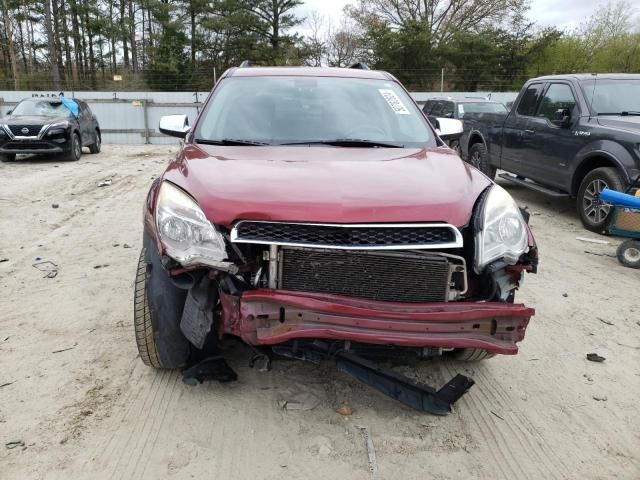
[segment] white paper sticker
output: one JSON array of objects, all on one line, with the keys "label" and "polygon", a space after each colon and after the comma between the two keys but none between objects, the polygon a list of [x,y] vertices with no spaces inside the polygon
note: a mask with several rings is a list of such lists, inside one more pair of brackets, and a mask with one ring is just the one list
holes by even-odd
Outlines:
[{"label": "white paper sticker", "polygon": [[379,89],[380,93],[394,112],[395,114],[400,115],[410,115],[410,112],[403,103],[393,90],[387,89]]}]

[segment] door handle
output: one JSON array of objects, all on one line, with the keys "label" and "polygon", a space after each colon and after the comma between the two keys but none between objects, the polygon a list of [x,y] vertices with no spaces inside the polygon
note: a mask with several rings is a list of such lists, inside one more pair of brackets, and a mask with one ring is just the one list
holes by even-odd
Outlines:
[{"label": "door handle", "polygon": [[527,135],[531,135],[535,134],[535,130],[529,129],[525,129],[524,131]]}]

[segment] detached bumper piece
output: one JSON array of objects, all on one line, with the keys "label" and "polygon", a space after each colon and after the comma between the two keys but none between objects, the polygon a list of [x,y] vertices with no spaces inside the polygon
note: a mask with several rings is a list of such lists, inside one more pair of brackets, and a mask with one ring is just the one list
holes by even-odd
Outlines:
[{"label": "detached bumper piece", "polygon": [[403,404],[419,411],[423,411],[437,415],[446,415],[451,413],[453,404],[463,396],[475,383],[471,378],[458,374],[440,389],[436,390],[430,386],[415,381],[393,370],[380,368],[373,363],[365,359],[349,353],[342,352],[336,355],[337,370],[349,374],[386,395],[391,397]]}]

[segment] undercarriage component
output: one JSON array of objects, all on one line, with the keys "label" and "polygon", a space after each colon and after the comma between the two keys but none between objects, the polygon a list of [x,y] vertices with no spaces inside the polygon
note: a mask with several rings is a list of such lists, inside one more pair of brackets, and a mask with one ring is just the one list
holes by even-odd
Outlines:
[{"label": "undercarriage component", "polygon": [[237,375],[234,371],[221,356],[209,357],[194,365],[186,369],[182,372],[183,378],[183,382],[188,385],[194,385],[201,384],[205,381],[218,381],[223,383],[237,380]]},{"label": "undercarriage component", "polygon": [[339,371],[349,374],[379,391],[416,410],[423,411],[437,415],[446,415],[451,413],[453,404],[463,396],[475,383],[470,377],[458,374],[440,389],[436,390],[429,386],[415,381],[393,370],[381,368],[367,360],[349,353],[341,352],[336,355],[337,367]]}]

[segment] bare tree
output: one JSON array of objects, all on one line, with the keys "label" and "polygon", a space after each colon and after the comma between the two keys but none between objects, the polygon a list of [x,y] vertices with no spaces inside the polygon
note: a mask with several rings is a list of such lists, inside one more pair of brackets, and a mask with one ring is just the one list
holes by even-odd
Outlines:
[{"label": "bare tree", "polygon": [[445,43],[457,32],[469,30],[477,27],[486,22],[499,22],[511,11],[522,6],[526,0],[359,0],[359,4],[355,7],[348,7],[347,11],[350,16],[360,23],[375,21],[385,23],[394,28],[402,28],[413,22],[426,24],[430,34],[436,44]]},{"label": "bare tree", "polygon": [[58,65],[58,56],[56,42],[54,36],[53,22],[52,17],[50,0],[44,0],[45,26],[47,34],[47,40],[50,63],[51,70],[54,89],[59,90],[61,81],[60,73]]},{"label": "bare tree", "polygon": [[328,65],[336,67],[345,67],[356,62],[361,46],[361,38],[356,24],[349,18],[345,16],[337,28],[330,29],[327,44],[327,53]]},{"label": "bare tree", "polygon": [[328,29],[327,18],[318,11],[316,9],[310,13],[305,22],[305,26],[309,31],[308,39],[309,57],[307,61],[307,65],[317,67],[321,66],[325,57],[327,50],[327,39]]},{"label": "bare tree", "polygon": [[5,34],[7,41],[7,49],[8,47],[12,72],[14,77],[14,86],[16,90],[19,89],[19,69],[13,36],[13,32],[12,21],[9,15],[9,11],[7,3],[7,0],[2,0],[2,11],[5,30]]}]

